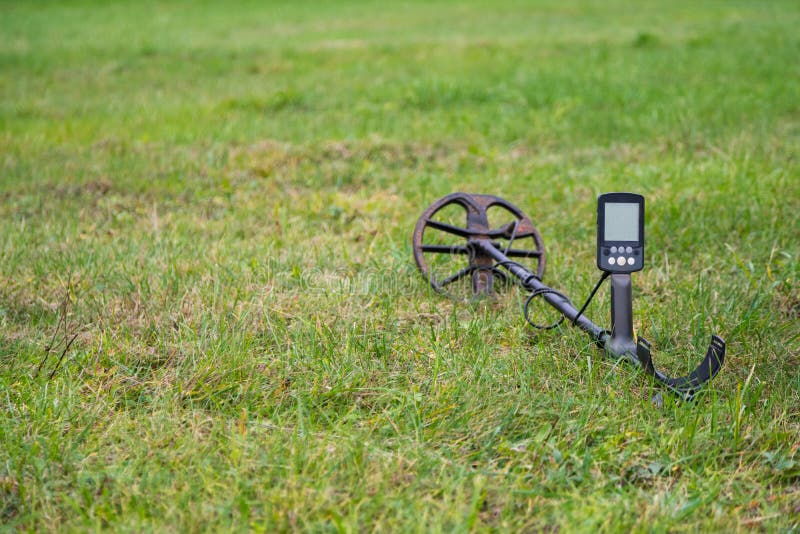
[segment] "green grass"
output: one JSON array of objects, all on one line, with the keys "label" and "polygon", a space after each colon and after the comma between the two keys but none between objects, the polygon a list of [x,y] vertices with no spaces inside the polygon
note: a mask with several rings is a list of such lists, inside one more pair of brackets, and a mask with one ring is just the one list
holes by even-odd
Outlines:
[{"label": "green grass", "polygon": [[[800,332],[798,282],[800,246],[800,6],[795,2],[475,2],[208,3],[196,2],[1,2],[0,18],[0,527],[30,531],[375,530],[391,531],[560,530],[570,531],[789,530],[800,528]],[[686,406],[667,396],[661,409],[649,403],[655,388],[637,371],[604,358],[583,334],[568,328],[538,336],[523,324],[516,290],[483,302],[453,302],[431,292],[412,264],[409,235],[423,208],[456,189],[502,195],[528,212],[543,235],[549,259],[544,281],[581,301],[597,278],[593,255],[595,196],[614,189],[642,192],[648,201],[646,270],[634,276],[636,329],[654,342],[657,366],[679,375],[697,364],[713,331],[727,339],[729,352],[723,371],[699,402]],[[587,312],[596,322],[607,322],[608,291],[603,289]]]}]

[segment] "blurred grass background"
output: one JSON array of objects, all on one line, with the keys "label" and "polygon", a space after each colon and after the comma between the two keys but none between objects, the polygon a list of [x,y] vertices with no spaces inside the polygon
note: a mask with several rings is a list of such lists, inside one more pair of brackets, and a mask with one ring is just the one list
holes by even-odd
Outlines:
[{"label": "blurred grass background", "polygon": [[[0,498],[1,524],[25,530],[462,530],[779,530],[797,528],[800,511],[800,336],[797,287],[800,196],[800,10],[796,2],[505,2],[69,2],[0,2]],[[597,278],[593,255],[595,195],[629,189],[647,197],[647,269],[634,276],[636,329],[655,343],[657,364],[673,375],[693,368],[715,331],[730,343],[727,363],[707,395],[690,407],[668,398],[660,410],[649,403],[654,388],[637,372],[604,359],[582,334],[567,329],[538,337],[523,325],[516,291],[479,303],[456,303],[432,294],[412,263],[409,239],[416,219],[437,197],[459,190],[497,194],[522,207],[542,232],[549,261],[544,280],[580,302]],[[608,294],[601,292],[587,313],[598,323],[606,322]]]}]

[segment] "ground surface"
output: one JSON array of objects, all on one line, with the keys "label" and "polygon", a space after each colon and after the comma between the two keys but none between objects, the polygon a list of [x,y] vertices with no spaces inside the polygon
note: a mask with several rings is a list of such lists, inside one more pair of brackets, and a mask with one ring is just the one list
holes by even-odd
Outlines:
[{"label": "ground surface", "polygon": [[[782,530],[800,526],[800,341],[798,281],[800,246],[800,3],[786,2],[556,2],[269,3],[0,2],[0,525],[29,530],[182,530],[273,529],[462,531],[474,529],[647,530]],[[538,337],[521,323],[519,292],[476,303],[453,302],[431,293],[414,269],[409,242],[416,218],[435,198],[457,190],[500,194],[524,208],[542,232],[549,256],[545,281],[582,301],[597,277],[593,253],[595,196],[602,191],[634,190],[648,197],[648,267],[635,277],[636,328],[655,345],[657,362],[673,375],[685,372],[698,362],[713,331],[728,339],[729,359],[708,394],[689,407],[667,396],[661,409],[649,403],[654,388],[636,370],[605,360],[584,335],[567,328]],[[604,288],[587,314],[606,323],[608,294]]]}]

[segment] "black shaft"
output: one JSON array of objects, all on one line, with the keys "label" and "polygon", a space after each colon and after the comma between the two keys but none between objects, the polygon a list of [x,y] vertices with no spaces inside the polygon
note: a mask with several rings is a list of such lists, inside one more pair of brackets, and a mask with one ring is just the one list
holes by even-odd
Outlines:
[{"label": "black shaft", "polygon": [[[530,270],[515,262],[495,247],[489,239],[477,239],[470,242],[473,246],[479,247],[481,251],[490,256],[500,265],[516,276],[524,285],[528,289],[535,292],[552,289],[542,283]],[[568,300],[558,293],[544,292],[542,298],[568,319],[572,322],[578,315],[578,309]],[[608,334],[606,330],[595,324],[583,315],[576,320],[576,326],[587,332],[596,340],[603,342]]]},{"label": "black shaft", "polygon": [[636,356],[637,346],[634,337],[632,303],[632,286],[630,273],[616,273],[611,275],[611,312],[612,334],[606,345],[611,353],[619,355],[628,355],[629,360]]}]

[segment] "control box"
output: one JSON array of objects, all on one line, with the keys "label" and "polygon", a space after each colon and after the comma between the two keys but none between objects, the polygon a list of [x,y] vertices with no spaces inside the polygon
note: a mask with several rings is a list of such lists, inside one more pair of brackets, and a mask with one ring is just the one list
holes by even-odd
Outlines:
[{"label": "control box", "polygon": [[597,214],[597,266],[600,270],[612,273],[630,273],[642,270],[644,265],[644,196],[632,193],[618,192],[602,194],[598,197]]}]

